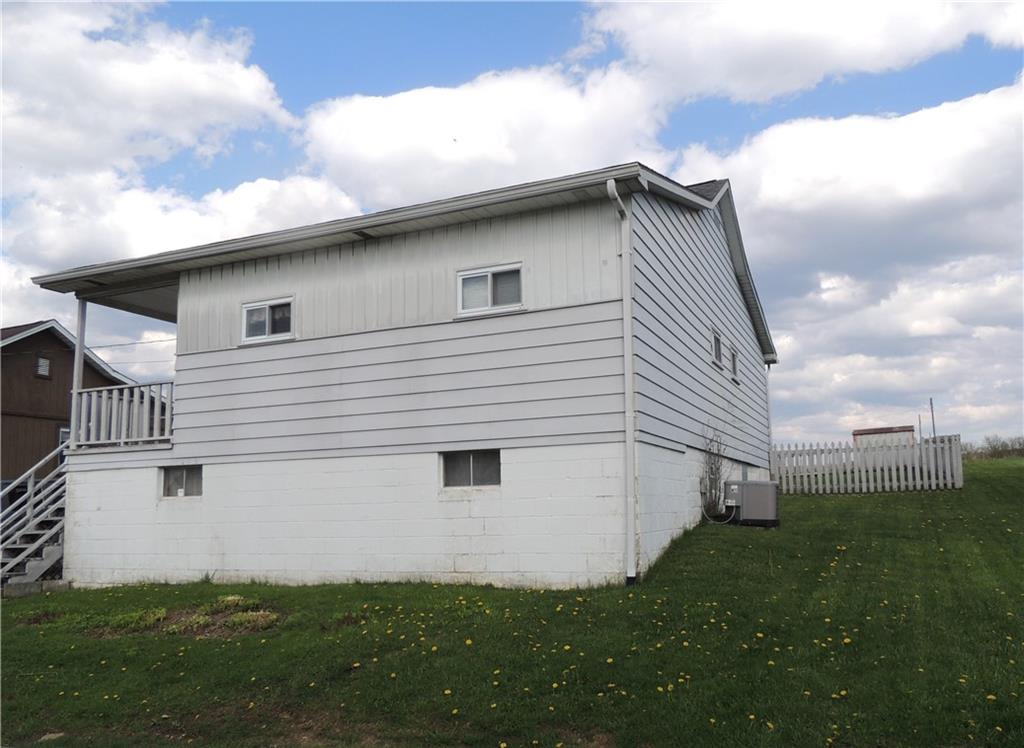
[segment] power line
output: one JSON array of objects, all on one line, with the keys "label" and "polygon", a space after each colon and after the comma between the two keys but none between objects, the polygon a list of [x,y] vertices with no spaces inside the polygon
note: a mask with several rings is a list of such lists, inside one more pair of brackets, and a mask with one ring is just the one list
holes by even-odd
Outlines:
[{"label": "power line", "polygon": [[171,342],[176,340],[176,336],[169,338],[139,341],[124,343],[101,345],[95,345],[87,346],[92,349],[103,348],[121,347],[136,345],[142,345],[154,343]]}]

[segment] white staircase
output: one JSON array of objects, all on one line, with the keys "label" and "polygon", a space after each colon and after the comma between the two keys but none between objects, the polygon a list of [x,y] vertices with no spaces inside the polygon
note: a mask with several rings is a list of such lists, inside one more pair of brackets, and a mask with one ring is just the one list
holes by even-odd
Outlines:
[{"label": "white staircase", "polygon": [[0,503],[11,503],[0,512],[0,580],[1,584],[35,582],[46,576],[59,578],[63,556],[63,541],[66,477],[63,464],[41,478],[36,477],[38,472],[67,448],[66,441],[0,493]]}]

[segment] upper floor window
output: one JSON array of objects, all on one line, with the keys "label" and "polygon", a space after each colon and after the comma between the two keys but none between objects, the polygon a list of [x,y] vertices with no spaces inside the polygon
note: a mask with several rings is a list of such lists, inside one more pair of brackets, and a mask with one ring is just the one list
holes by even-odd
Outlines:
[{"label": "upper floor window", "polygon": [[37,358],[35,372],[36,376],[44,378],[50,378],[51,374],[51,362],[49,358],[39,356]]},{"label": "upper floor window", "polygon": [[292,298],[283,298],[249,303],[243,305],[243,343],[287,339],[293,337],[292,328]]},{"label": "upper floor window", "polygon": [[511,310],[522,307],[521,264],[513,264],[481,269],[462,271],[457,274],[458,286],[458,315],[472,315],[500,311]]},{"label": "upper floor window", "polygon": [[712,331],[712,344],[713,358],[714,362],[720,366],[723,366],[723,347],[721,335],[716,331]]},{"label": "upper floor window", "polygon": [[731,349],[730,353],[731,361],[731,372],[734,378],[738,376],[738,355],[735,349]]}]

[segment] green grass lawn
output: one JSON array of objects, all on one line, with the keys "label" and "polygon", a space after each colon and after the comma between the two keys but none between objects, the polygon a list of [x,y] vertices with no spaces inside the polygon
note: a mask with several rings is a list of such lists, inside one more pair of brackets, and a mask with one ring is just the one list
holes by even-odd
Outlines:
[{"label": "green grass lawn", "polygon": [[685,534],[637,587],[558,592],[407,584],[282,587],[254,584],[151,585],[75,591],[4,602],[2,614],[2,745],[27,744],[50,732],[66,734],[49,744],[142,745],[189,741],[199,745],[489,745],[940,746],[1024,744],[1024,459],[969,463],[961,492],[783,499],[781,529],[706,526]]}]

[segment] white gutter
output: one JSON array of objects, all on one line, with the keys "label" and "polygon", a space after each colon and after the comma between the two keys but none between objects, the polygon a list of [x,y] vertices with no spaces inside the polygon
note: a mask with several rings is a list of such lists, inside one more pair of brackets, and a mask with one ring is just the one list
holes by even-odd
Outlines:
[{"label": "white gutter", "polygon": [[620,241],[623,338],[624,389],[625,444],[625,557],[626,585],[635,583],[637,575],[637,502],[636,479],[636,424],[633,358],[633,269],[630,214],[618,193],[615,180],[607,179],[606,186],[608,196],[616,207],[621,224]]}]

